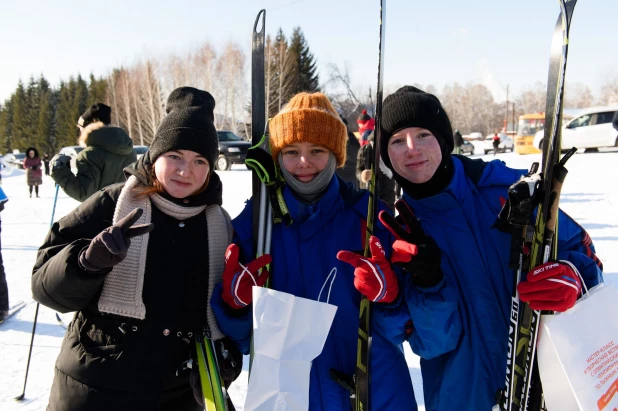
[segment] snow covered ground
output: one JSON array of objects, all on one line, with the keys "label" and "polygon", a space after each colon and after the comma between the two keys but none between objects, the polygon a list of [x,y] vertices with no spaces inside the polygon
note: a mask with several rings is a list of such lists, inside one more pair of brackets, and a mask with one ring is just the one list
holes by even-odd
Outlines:
[{"label": "snow covered ground", "polygon": [[[22,170],[3,169],[3,189],[10,199],[0,216],[2,220],[2,251],[12,303],[23,300],[29,304],[15,316],[0,326],[0,410],[45,410],[53,373],[53,367],[65,330],[57,324],[53,311],[44,307],[40,309],[25,401],[18,403],[13,400],[22,390],[29,345],[36,304],[31,298],[30,277],[37,250],[42,243],[49,228],[54,196],[54,182],[46,176],[41,187],[41,198],[28,198],[25,176]],[[606,281],[618,285],[618,255],[613,255],[618,245],[618,211],[615,207],[618,203],[618,152],[609,150],[601,153],[578,153],[568,163],[570,172],[565,184],[560,206],[587,229],[595,244],[598,255],[604,264]],[[224,186],[224,206],[233,217],[240,212],[251,191],[250,173],[242,166],[235,166],[231,171],[220,173]],[[419,361],[406,346],[406,355],[419,404],[423,403]],[[533,161],[540,161],[540,155],[520,156],[512,153],[496,155],[511,167],[528,168]],[[247,382],[246,370],[231,389],[231,393],[238,410],[242,409]],[[60,189],[55,216],[56,220],[71,211],[79,203],[67,197]],[[489,160],[493,159],[493,155],[481,157]]]}]

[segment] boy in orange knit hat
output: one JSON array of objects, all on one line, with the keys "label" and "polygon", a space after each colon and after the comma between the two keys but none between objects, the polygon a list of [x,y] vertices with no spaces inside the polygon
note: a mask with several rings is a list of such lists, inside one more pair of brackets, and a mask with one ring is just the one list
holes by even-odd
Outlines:
[{"label": "boy in orange knit hat", "polygon": [[[359,306],[362,292],[368,293],[364,283],[372,280],[355,276],[353,266],[337,258],[339,250],[361,250],[364,245],[364,231],[369,195],[366,190],[357,191],[335,174],[335,169],[344,165],[347,136],[346,127],[326,96],[320,93],[300,93],[292,98],[285,108],[269,122],[271,152],[284,177],[283,198],[292,218],[292,224],[275,223],[272,228],[270,288],[297,296],[329,303],[339,308],[321,354],[313,361],[310,378],[309,410],[350,411],[350,392],[331,377],[332,368],[350,377],[355,373]],[[374,333],[372,344],[372,406],[374,410],[393,409],[417,410],[409,372],[401,348],[389,343],[379,333]],[[222,331],[236,342],[241,351],[248,355],[252,325],[251,288],[256,283],[263,283],[264,279],[248,267],[251,274],[242,276],[229,269],[223,275],[223,285],[213,293],[212,306]],[[232,221],[235,233],[234,242],[240,249],[239,258],[243,263],[253,259],[252,200],[248,200],[244,211]],[[384,292],[368,295],[373,301],[387,303],[398,297],[396,281],[384,287]],[[383,227],[375,227],[376,243],[392,244],[393,238]],[[241,266],[235,261],[228,261],[228,265]]]}]

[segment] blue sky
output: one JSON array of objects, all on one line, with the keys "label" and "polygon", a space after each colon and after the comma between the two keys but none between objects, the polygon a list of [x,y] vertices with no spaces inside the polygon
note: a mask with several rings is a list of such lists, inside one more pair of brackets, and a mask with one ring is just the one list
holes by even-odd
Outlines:
[{"label": "blue sky", "polygon": [[[238,41],[250,57],[250,36],[256,14],[262,7],[267,10],[267,34],[274,34],[280,26],[289,35],[295,25],[301,27],[318,62],[322,81],[326,80],[328,63],[347,64],[356,87],[376,89],[379,0],[367,0],[177,0],[173,1],[143,0],[94,2],[61,0],[0,0],[0,102],[8,97],[21,77],[25,80],[42,72],[53,84],[73,74],[105,74],[114,66],[130,64],[141,57],[154,57],[188,50],[207,39],[220,50],[228,40]],[[387,8],[384,82],[391,86],[409,83],[432,84],[439,88],[450,82],[482,82],[490,87],[496,98],[503,98],[506,85],[510,84],[511,95],[537,81],[545,82],[552,31],[559,11],[558,0],[491,1],[487,0],[387,0]],[[598,96],[600,87],[606,79],[618,77],[618,0],[580,0],[575,10],[566,83],[584,82]]]}]

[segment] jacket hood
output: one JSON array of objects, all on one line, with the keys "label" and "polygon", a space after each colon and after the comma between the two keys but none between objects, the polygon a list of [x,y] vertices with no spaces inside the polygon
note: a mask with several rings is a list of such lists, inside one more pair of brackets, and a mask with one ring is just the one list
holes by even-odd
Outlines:
[{"label": "jacket hood", "polygon": [[128,155],[132,153],[133,149],[133,142],[127,133],[122,128],[111,126],[107,126],[100,122],[93,123],[84,128],[78,140],[78,143],[83,146],[90,146],[100,148],[113,154],[122,155]]},{"label": "jacket hood", "polygon": [[[162,196],[176,204],[187,207],[192,207],[204,205],[208,206],[213,204],[222,205],[222,193],[223,187],[220,178],[216,172],[212,171],[210,174],[210,180],[206,190],[196,195],[181,199],[176,198],[169,195],[165,192],[161,193]],[[127,178],[131,175],[136,176],[139,181],[146,186],[150,184],[148,176],[152,167],[149,155],[149,151],[138,160],[124,169]]]}]

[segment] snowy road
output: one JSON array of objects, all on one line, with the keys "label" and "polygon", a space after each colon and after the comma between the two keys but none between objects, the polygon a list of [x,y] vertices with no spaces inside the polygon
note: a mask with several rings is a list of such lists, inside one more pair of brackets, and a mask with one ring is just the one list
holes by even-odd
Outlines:
[{"label": "snowy road", "polygon": [[[12,303],[23,299],[29,303],[21,312],[0,326],[0,409],[4,411],[13,410],[45,410],[53,373],[53,365],[58,354],[64,331],[56,322],[53,311],[41,306],[25,402],[17,403],[12,398],[21,393],[36,304],[31,298],[30,277],[37,250],[42,243],[49,227],[54,195],[53,181],[46,176],[41,190],[41,199],[28,199],[26,180],[23,171],[4,169],[3,174],[3,188],[10,200],[0,216],[2,220],[2,251]],[[616,207],[618,203],[618,152],[610,151],[598,153],[578,153],[568,163],[570,172],[565,184],[560,206],[581,224],[589,233],[595,244],[599,258],[603,261],[606,280],[618,285],[618,256],[613,254],[618,248],[618,215]],[[250,194],[251,187],[250,174],[243,166],[235,166],[233,170],[220,173],[224,186],[224,206],[233,217],[239,213]],[[540,155],[521,156],[510,153],[497,155],[511,167],[528,168],[533,161],[540,161]],[[418,360],[408,349],[406,353],[418,401],[422,405],[422,391]],[[241,411],[246,387],[246,370],[231,390],[235,403]],[[78,203],[60,192],[56,212],[56,220],[71,211]],[[490,160],[493,155],[481,157]]]}]

